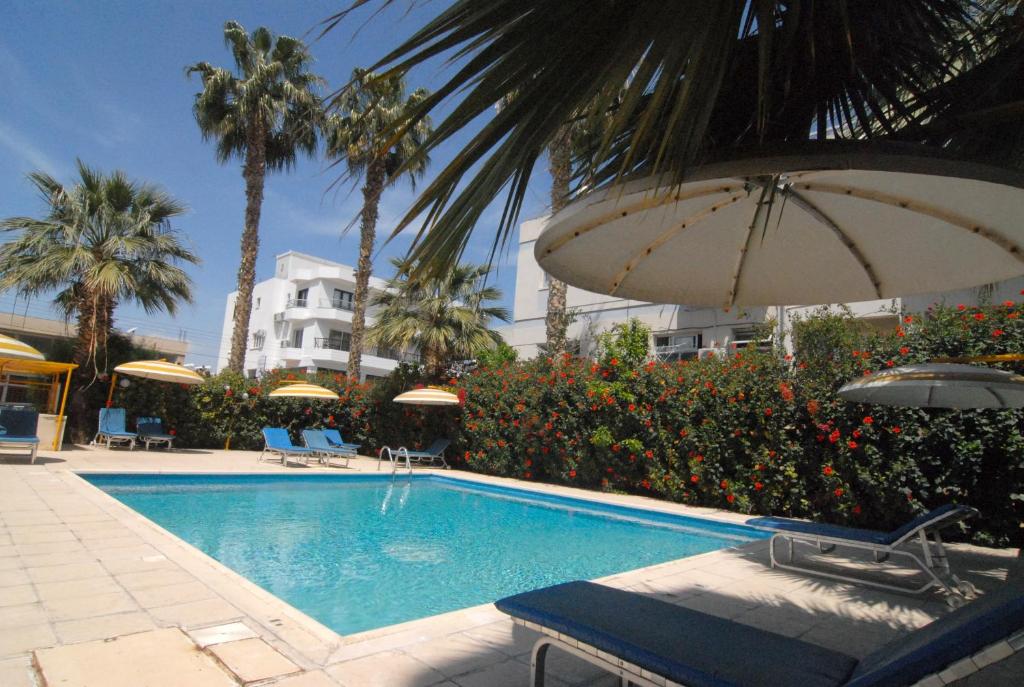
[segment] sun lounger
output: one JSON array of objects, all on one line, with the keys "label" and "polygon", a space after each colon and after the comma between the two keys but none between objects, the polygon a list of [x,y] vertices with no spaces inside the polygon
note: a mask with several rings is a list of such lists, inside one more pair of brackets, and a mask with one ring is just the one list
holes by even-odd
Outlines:
[{"label": "sun lounger", "polygon": [[98,431],[94,438],[94,443],[105,442],[108,449],[117,444],[128,444],[130,449],[134,450],[137,434],[126,430],[126,414],[124,408],[101,408],[99,414]]},{"label": "sun lounger", "polygon": [[170,450],[175,437],[165,432],[163,426],[161,418],[157,417],[139,417],[136,423],[138,441],[144,442],[147,450],[149,450],[151,444],[164,445]]},{"label": "sun lounger", "polygon": [[639,594],[590,583],[576,581],[517,595],[495,602],[498,609],[512,616],[517,623],[543,634],[534,645],[531,666],[531,686],[543,687],[546,652],[552,645],[621,677],[622,681],[646,687],[685,685],[689,687],[764,687],[782,685],[809,687],[875,687],[902,685],[939,686],[965,676],[1024,648],[1024,584],[1013,581],[920,629],[898,638],[862,659],[735,621],[695,611]]},{"label": "sun lounger", "polygon": [[286,429],[265,427],[261,430],[265,441],[265,446],[257,460],[262,461],[266,452],[280,457],[282,465],[286,464],[289,456],[301,457],[307,466],[310,457],[318,457],[312,449],[293,445]]},{"label": "sun lounger", "polygon": [[[902,592],[921,593],[934,587],[941,588],[952,594],[951,599],[973,592],[973,587],[962,582],[952,573],[939,531],[976,515],[978,511],[973,508],[948,504],[917,517],[898,529],[888,532],[882,532],[780,518],[769,517],[752,519],[748,524],[777,529],[770,542],[771,566]],[[797,564],[793,555],[796,542],[817,547],[819,553],[830,553],[841,547],[872,551],[876,562],[883,562],[890,558],[905,560],[925,575],[925,580],[919,587],[886,583],[877,580],[831,572]],[[777,541],[788,544],[788,554],[785,562],[780,561],[776,548]],[[920,545],[920,552],[906,547]]]},{"label": "sun lounger", "polygon": [[350,449],[357,454],[361,444],[345,442],[341,436],[339,430],[331,428],[321,430],[330,445],[334,447]]},{"label": "sun lounger", "polygon": [[38,413],[30,404],[8,404],[0,404],[0,449],[28,449],[30,453],[30,463],[34,463],[37,453],[39,442],[37,434],[38,420]]},{"label": "sun lounger", "polygon": [[409,450],[403,446],[395,450],[386,445],[378,451],[378,472],[385,455],[392,465],[392,473],[396,471],[400,463],[404,461],[406,469],[411,472],[413,462],[420,464],[428,463],[432,467],[438,460],[446,470],[450,467],[445,460],[444,452],[451,443],[448,439],[438,438],[424,451]]},{"label": "sun lounger", "polygon": [[332,446],[324,434],[323,430],[311,429],[303,429],[302,434],[303,440],[307,448],[313,450],[328,466],[331,457],[345,458],[345,467],[348,467],[350,459],[357,454],[355,449],[341,446]]}]

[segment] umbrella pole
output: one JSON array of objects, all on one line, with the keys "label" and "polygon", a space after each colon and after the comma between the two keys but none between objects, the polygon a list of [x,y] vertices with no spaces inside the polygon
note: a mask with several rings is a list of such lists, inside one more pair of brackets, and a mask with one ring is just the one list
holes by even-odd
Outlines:
[{"label": "umbrella pole", "polygon": [[66,407],[66,403],[71,383],[72,370],[68,369],[59,409],[57,416],[55,434],[53,445],[53,450],[58,452],[62,434],[64,415]]},{"label": "umbrella pole", "polygon": [[106,407],[110,407],[112,403],[112,398],[114,390],[117,377],[117,373],[115,372],[112,374],[110,386],[106,403]]}]

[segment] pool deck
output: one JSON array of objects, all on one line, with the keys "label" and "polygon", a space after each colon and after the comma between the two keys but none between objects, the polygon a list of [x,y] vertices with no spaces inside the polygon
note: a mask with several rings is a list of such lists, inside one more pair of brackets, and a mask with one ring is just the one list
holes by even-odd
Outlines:
[{"label": "pool deck", "polygon": [[[536,634],[514,624],[489,604],[345,637],[340,636],[160,528],[76,476],[73,471],[216,472],[351,472],[333,468],[286,468],[277,463],[259,463],[255,452],[76,449],[43,453],[33,466],[21,457],[0,456],[0,686],[65,685],[116,687],[123,685],[280,685],[284,687],[363,686],[527,687],[530,653]],[[615,575],[601,581],[860,657],[898,635],[931,622],[950,610],[938,595],[913,597],[769,569],[766,540]],[[598,494],[574,489],[447,471],[446,475],[732,522],[744,522],[745,516],[709,509],[687,507],[635,496]],[[1017,566],[1016,551],[956,545],[949,547],[954,568],[983,591],[997,585]],[[619,685],[617,680],[555,648],[548,655],[550,686]],[[1024,673],[1024,653],[962,681],[966,685],[1014,685]],[[351,471],[375,471],[376,460],[357,459]]]}]

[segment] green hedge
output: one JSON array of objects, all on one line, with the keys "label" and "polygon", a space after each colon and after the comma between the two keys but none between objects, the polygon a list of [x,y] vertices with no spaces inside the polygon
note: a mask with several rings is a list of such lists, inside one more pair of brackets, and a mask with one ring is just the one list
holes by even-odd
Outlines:
[{"label": "green hedge", "polygon": [[1018,536],[1024,485],[1024,442],[1021,410],[956,411],[863,406],[839,401],[834,392],[849,379],[897,365],[926,361],[938,356],[1024,352],[1024,329],[1014,302],[991,306],[938,308],[905,319],[894,332],[874,333],[846,314],[820,313],[795,322],[796,353],[732,351],[726,356],[689,362],[630,364],[633,333],[626,329],[618,347],[610,340],[600,361],[566,357],[510,362],[479,369],[446,383],[466,399],[463,409],[403,407],[389,399],[420,381],[415,370],[405,367],[374,387],[346,385],[343,376],[318,375],[311,378],[342,393],[339,404],[271,400],[265,396],[281,379],[275,374],[255,384],[224,374],[193,390],[141,382],[120,393],[133,415],[156,413],[172,420],[185,445],[221,447],[230,433],[232,448],[258,448],[260,426],[287,426],[295,435],[306,426],[339,426],[347,439],[363,443],[367,455],[383,444],[423,445],[439,434],[454,438],[453,462],[468,470],[595,489],[623,491],[755,514],[787,515],[874,528],[892,528],[925,509],[951,501],[972,504],[984,513],[968,530],[974,542],[1005,545]]}]

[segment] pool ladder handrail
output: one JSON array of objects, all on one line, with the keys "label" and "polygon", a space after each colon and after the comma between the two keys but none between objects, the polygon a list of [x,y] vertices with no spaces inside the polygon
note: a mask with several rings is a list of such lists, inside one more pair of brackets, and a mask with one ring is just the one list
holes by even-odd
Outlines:
[{"label": "pool ladder handrail", "polygon": [[392,450],[389,446],[383,446],[378,453],[378,460],[377,471],[379,471],[385,452],[392,467],[391,471],[393,475],[397,471],[400,461],[404,458],[406,468],[411,475],[412,471],[411,461],[406,447],[402,446],[396,450]]}]

